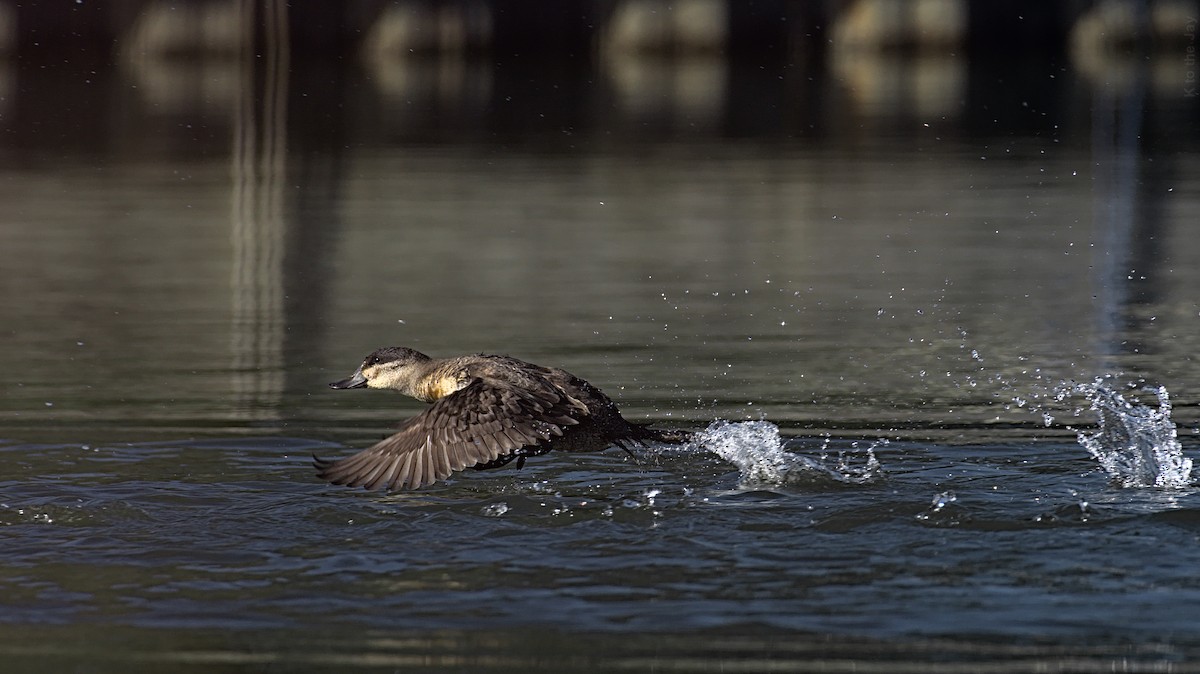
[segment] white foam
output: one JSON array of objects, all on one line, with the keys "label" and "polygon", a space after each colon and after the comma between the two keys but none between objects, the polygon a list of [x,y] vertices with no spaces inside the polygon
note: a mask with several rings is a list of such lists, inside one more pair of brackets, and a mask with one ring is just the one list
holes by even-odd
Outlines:
[{"label": "white foam", "polygon": [[777,425],[764,421],[736,422],[717,420],[698,436],[695,443],[735,465],[740,471],[740,487],[774,486],[824,480],[853,484],[872,482],[881,476],[881,469],[872,449],[868,448],[861,453],[862,467],[855,467],[843,452],[826,463],[825,457],[818,461],[786,450]]}]

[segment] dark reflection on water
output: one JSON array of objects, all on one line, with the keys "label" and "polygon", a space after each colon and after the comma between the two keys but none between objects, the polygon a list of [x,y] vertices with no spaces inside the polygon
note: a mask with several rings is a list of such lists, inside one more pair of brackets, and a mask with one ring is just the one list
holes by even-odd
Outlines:
[{"label": "dark reflection on water", "polygon": [[[1106,88],[1091,72],[1036,63],[1020,71],[952,59],[763,69],[701,60],[544,66],[516,61],[329,64],[233,60],[195,63],[123,61],[117,66],[3,64],[14,95],[2,97],[0,293],[5,309],[0,459],[1,650],[21,668],[430,668],[518,671],[754,668],[820,662],[916,671],[931,660],[1029,667],[1186,662],[1197,648],[1194,490],[1116,489],[1074,440],[1071,404],[1055,408],[1052,426],[1020,404],[1067,380],[1119,371],[1169,388],[1186,452],[1196,423],[1197,245],[1188,228],[1200,204],[1195,103],[1149,75],[1142,86]],[[441,355],[487,349],[566,367],[605,388],[632,418],[700,427],[715,419],[770,419],[814,462],[839,450],[859,461],[869,441],[883,469],[877,480],[747,484],[733,465],[700,448],[647,453],[637,465],[621,454],[542,457],[523,469],[471,474],[415,494],[371,495],[318,484],[307,461],[365,445],[419,405],[380,393],[327,391],[372,348],[398,342]]]}]

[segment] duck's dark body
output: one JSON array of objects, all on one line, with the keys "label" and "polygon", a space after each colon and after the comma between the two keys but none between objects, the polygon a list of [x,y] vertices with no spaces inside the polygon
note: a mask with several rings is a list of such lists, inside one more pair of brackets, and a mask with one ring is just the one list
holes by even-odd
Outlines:
[{"label": "duck's dark body", "polygon": [[613,401],[592,384],[561,369],[544,367],[506,356],[483,354],[436,360],[407,348],[391,347],[373,352],[351,378],[330,385],[335,388],[390,388],[434,404],[426,411],[402,423],[397,433],[366,450],[338,461],[315,460],[319,476],[333,483],[370,488],[416,488],[448,477],[452,472],[470,467],[486,470],[551,451],[599,451],[614,445],[624,447],[649,441],[684,443],[690,434],[655,430],[626,421]]}]

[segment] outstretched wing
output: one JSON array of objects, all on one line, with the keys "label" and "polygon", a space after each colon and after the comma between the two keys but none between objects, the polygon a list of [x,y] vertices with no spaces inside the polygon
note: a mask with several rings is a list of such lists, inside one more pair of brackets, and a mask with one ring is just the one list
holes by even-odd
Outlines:
[{"label": "outstretched wing", "polygon": [[551,386],[529,390],[478,378],[463,388],[435,402],[424,412],[403,422],[394,435],[365,450],[344,459],[328,461],[313,457],[320,478],[335,484],[372,489],[383,487],[391,489],[418,488],[446,478],[454,471],[492,461],[525,446],[537,445],[563,433],[563,428],[577,424],[589,412],[583,404]]}]

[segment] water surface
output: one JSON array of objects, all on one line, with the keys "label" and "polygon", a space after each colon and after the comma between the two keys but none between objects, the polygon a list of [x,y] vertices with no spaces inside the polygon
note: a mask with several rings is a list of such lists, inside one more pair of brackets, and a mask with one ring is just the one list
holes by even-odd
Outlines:
[{"label": "water surface", "polygon": [[[1200,210],[1195,104],[1165,89],[1117,91],[1059,64],[1012,78],[980,66],[914,105],[901,105],[844,71],[758,82],[769,98],[709,98],[662,106],[614,74],[588,79],[550,69],[437,71],[297,66],[280,82],[211,62],[201,67],[55,68],[38,75],[10,63],[19,94],[6,101],[0,189],[0,294],[5,316],[0,434],[0,649],[16,671],[265,669],[559,671],[849,669],[904,672],[985,665],[1001,670],[1132,667],[1189,671],[1200,647],[1199,498],[1181,461],[1194,453],[1200,371],[1194,359],[1200,310],[1193,219]],[[310,455],[338,456],[368,445],[422,405],[381,392],[327,390],[375,346],[405,344],[439,356],[489,350],[566,368],[605,389],[632,419],[709,430],[697,445],[534,458],[524,469],[469,473],[416,493],[374,494],[322,485],[311,473]],[[1094,378],[1131,405],[1107,409],[1113,421],[1147,418],[1164,386],[1172,406],[1133,453],[1172,446],[1180,459],[1170,488],[1106,472],[1100,455],[1125,451],[1111,425],[1097,455],[1085,440],[1101,430]],[[1140,110],[1136,133],[1114,122]],[[49,100],[74,101],[48,118]]]}]

